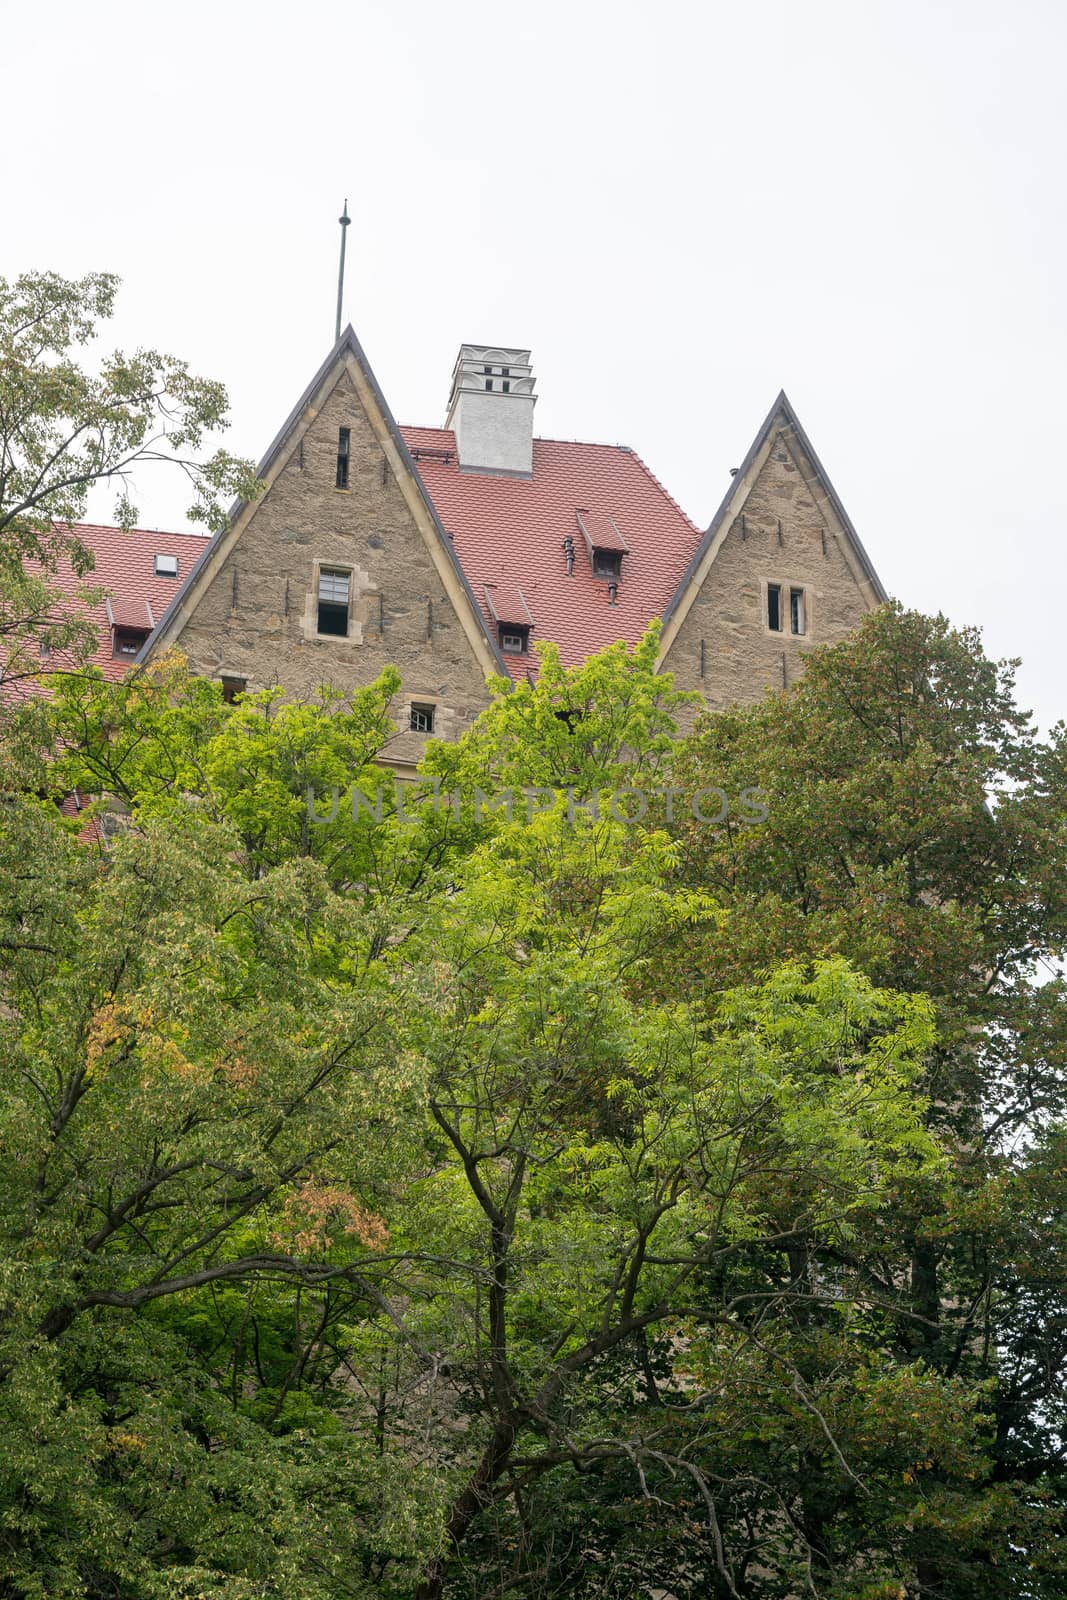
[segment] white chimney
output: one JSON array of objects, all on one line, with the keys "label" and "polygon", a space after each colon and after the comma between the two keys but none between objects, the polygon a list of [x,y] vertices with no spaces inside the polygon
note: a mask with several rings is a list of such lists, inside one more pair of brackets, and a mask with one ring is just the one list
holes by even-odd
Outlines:
[{"label": "white chimney", "polygon": [[533,412],[535,403],[534,379],[529,361],[531,351],[463,344],[454,367],[446,427],[454,430],[460,470],[498,475],[530,477],[532,473]]}]

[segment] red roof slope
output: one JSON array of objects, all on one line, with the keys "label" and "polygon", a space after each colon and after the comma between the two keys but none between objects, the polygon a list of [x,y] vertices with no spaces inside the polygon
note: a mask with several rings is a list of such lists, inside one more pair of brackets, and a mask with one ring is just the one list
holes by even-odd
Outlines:
[{"label": "red roof slope", "polygon": [[[71,531],[95,556],[95,569],[79,580],[64,560],[49,582],[71,597],[81,584],[104,589],[108,595],[88,612],[97,626],[98,646],[89,663],[100,667],[108,679],[119,680],[130,668],[132,656],[113,656],[112,617],[119,628],[138,629],[142,643],[153,623],[158,622],[207,543],[207,535],[136,529],[126,532],[111,526],[78,524]],[[157,576],[154,569],[156,555],[178,556],[178,577]],[[64,652],[55,652],[41,660],[41,672],[63,670],[74,665]],[[30,687],[25,679],[20,687]]]},{"label": "red roof slope", "polygon": [[[618,639],[635,645],[653,617],[662,616],[702,536],[638,456],[627,447],[540,439],[533,440],[533,475],[528,479],[459,471],[453,431],[402,425],[401,432],[481,608],[492,637],[498,633],[484,593],[486,584],[520,592],[535,621],[529,638],[555,641],[565,665],[574,665]],[[580,511],[588,526],[607,527],[609,517],[620,539],[613,547],[624,551],[615,604],[611,604],[608,579],[594,578],[588,545],[577,518]],[[506,656],[513,679],[537,671],[536,655]],[[568,576],[564,539],[573,544],[573,572]]]}]

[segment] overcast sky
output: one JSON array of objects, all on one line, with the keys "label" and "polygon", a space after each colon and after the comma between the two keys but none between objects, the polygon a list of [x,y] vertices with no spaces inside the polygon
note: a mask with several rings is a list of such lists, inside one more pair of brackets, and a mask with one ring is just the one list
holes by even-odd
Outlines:
[{"label": "overcast sky", "polygon": [[[399,421],[442,423],[456,348],[465,340],[531,347],[538,384],[537,434],[631,444],[699,524],[706,525],[778,390],[784,386],[889,590],[908,604],[981,626],[991,654],[1025,656],[1020,696],[1046,724],[1067,713],[1062,639],[1067,628],[1067,470],[1063,458],[1067,206],[1064,75],[1067,13],[1063,0],[762,0],[762,4],[552,0],[523,6],[485,0],[323,0],[54,4],[4,8],[4,169],[0,272],[115,270],[125,281],[111,342],[166,348],[230,388],[233,448],[258,458],[333,342],[340,202],[350,208],[346,309]],[[181,526],[179,485],[144,477],[140,519],[148,526]]]}]

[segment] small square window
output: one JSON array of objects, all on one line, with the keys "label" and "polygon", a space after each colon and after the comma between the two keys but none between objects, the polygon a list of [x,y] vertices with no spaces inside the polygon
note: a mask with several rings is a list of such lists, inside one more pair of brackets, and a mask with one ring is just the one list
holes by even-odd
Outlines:
[{"label": "small square window", "polygon": [[154,560],[154,575],[177,578],[179,573],[179,559],[176,555],[156,554]]},{"label": "small square window", "polygon": [[806,617],[805,592],[803,588],[790,588],[790,620],[791,632],[795,635],[803,635],[806,631]]},{"label": "small square window", "polygon": [[510,654],[526,654],[528,649],[529,628],[507,625],[502,625],[500,631],[500,644],[503,651]]},{"label": "small square window", "polygon": [[767,588],[767,626],[771,631],[782,632],[782,593],[780,585],[768,583]]},{"label": "small square window", "polygon": [[223,699],[225,703],[230,704],[234,703],[238,695],[242,695],[246,692],[247,680],[243,678],[223,675],[221,680]]},{"label": "small square window", "polygon": [[410,725],[411,731],[423,735],[432,734],[434,725],[434,706],[429,704],[417,704],[413,703],[410,708]]},{"label": "small square window", "polygon": [[344,637],[348,635],[350,580],[350,573],[340,569],[321,568],[319,574],[317,627],[320,634]]}]

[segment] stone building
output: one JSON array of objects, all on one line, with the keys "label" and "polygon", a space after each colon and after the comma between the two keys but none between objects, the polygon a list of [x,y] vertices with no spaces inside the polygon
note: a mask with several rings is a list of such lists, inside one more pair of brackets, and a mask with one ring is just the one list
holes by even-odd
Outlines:
[{"label": "stone building", "polygon": [[[367,683],[391,662],[403,676],[392,759],[402,771],[417,759],[426,736],[455,737],[487,703],[486,676],[535,677],[537,640],[553,640],[569,665],[618,639],[635,644],[653,617],[663,618],[661,665],[715,709],[793,682],[811,645],[840,639],[885,597],[877,575],[784,393],[775,401],[706,533],[694,525],[632,449],[534,437],[535,384],[529,351],[470,345],[460,347],[444,428],[398,426],[351,327],[345,331],[279,431],[258,469],[267,487],[255,504],[236,506],[228,530],[193,549],[179,537],[165,606],[159,602],[159,549],[152,549],[154,600],[142,624],[140,660],[177,645],[197,672],[222,679],[230,693],[277,683],[297,695],[329,682],[343,689]],[[109,627],[130,660],[130,615],[121,579]]]}]

